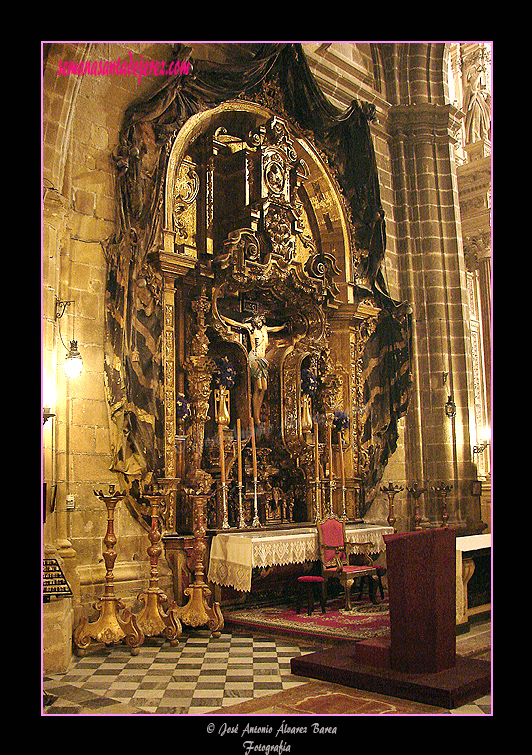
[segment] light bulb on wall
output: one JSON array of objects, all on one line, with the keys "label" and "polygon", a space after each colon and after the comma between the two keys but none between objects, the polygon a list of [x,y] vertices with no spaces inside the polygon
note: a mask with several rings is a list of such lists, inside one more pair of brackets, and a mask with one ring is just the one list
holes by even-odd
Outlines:
[{"label": "light bulb on wall", "polygon": [[480,434],[480,444],[473,447],[473,454],[480,454],[490,445],[491,441],[491,427],[484,427]]},{"label": "light bulb on wall", "polygon": [[81,355],[78,349],[77,341],[73,339],[70,343],[70,348],[65,358],[64,369],[66,375],[70,378],[77,378],[81,373],[83,369],[83,363]]}]

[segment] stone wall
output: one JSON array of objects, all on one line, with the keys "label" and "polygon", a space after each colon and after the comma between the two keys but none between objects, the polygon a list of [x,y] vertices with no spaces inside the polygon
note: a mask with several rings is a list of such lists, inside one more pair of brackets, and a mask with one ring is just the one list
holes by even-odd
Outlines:
[{"label": "stone wall", "polygon": [[[47,484],[46,519],[44,526],[45,553],[59,558],[74,593],[73,612],[65,599],[53,607],[56,614],[64,603],[64,619],[76,622],[103,589],[102,539],[106,529],[106,510],[92,492],[118,481],[109,468],[111,462],[108,411],[104,382],[104,297],[106,276],[105,243],[115,230],[114,168],[112,159],[126,107],[153,88],[153,77],[139,79],[129,76],[58,75],[59,61],[90,61],[126,59],[131,51],[133,59],[166,60],[170,52],[167,44],[50,44],[43,79],[43,394],[43,402],[56,415],[43,426],[44,480]],[[146,587],[149,574],[146,534],[122,505],[116,513],[117,561],[115,572],[116,593],[132,606],[136,595]],[[68,343],[75,336],[85,367],[76,380],[66,378],[62,369]],[[161,558],[161,588],[171,585],[169,568]],[[71,301],[60,320],[55,319],[55,300]],[[74,498],[73,508],[67,507],[67,496]]]}]

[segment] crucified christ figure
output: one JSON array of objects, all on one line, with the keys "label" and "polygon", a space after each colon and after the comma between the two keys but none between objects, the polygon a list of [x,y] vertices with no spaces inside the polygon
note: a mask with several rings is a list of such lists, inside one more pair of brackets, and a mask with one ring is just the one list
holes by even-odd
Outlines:
[{"label": "crucified christ figure", "polygon": [[266,325],[264,315],[255,315],[250,322],[238,322],[222,315],[222,319],[234,327],[247,330],[250,335],[251,347],[248,354],[248,359],[253,385],[252,403],[253,407],[253,418],[256,426],[260,425],[260,412],[267,385],[269,363],[266,354],[269,342],[269,333],[278,332],[286,328],[286,323],[280,326],[271,327]]}]

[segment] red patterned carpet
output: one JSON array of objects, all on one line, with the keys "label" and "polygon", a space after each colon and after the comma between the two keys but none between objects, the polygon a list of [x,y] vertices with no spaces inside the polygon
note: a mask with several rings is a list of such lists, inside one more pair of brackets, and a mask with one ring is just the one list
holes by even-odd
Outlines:
[{"label": "red patterned carpet", "polygon": [[368,599],[358,602],[352,602],[352,610],[346,611],[344,597],[327,602],[327,614],[322,614],[318,601],[311,616],[307,615],[306,607],[302,606],[300,615],[296,613],[294,606],[261,607],[245,608],[224,612],[225,627],[229,629],[234,627],[254,629],[261,629],[266,631],[312,638],[332,640],[355,641],[376,637],[385,637],[390,635],[389,607],[387,599],[375,606]]}]

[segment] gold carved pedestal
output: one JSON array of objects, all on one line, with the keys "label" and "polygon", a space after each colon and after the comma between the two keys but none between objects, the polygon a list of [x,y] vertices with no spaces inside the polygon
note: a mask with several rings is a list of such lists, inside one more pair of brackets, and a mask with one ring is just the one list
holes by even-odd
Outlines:
[{"label": "gold carved pedestal", "polygon": [[160,544],[161,536],[159,529],[159,510],[163,493],[152,494],[146,493],[145,497],[150,501],[151,511],[151,528],[148,534],[150,545],[147,550],[150,560],[150,575],[149,586],[146,592],[139,594],[138,599],[145,605],[137,616],[137,624],[145,636],[154,636],[163,635],[170,641],[170,645],[174,646],[178,644],[182,629],[181,623],[177,615],[177,605],[174,601],[170,601],[166,595],[159,587],[158,562],[162,552],[162,548]]},{"label": "gold carved pedestal", "polygon": [[453,487],[452,485],[447,485],[443,482],[442,482],[434,486],[432,486],[432,490],[436,492],[441,499],[441,509],[442,527],[447,529],[448,525],[449,516],[447,504],[447,497],[449,493]]},{"label": "gold carved pedestal", "polygon": [[185,589],[184,593],[189,599],[187,605],[176,609],[175,614],[182,623],[194,627],[208,625],[214,637],[219,637],[224,625],[224,619],[218,602],[213,602],[212,607],[208,603],[211,591],[205,581],[204,572],[205,568],[204,563],[207,548],[205,534],[205,510],[208,497],[206,491],[190,491],[194,494],[194,546],[191,566],[194,573],[194,583]]},{"label": "gold carved pedestal", "polygon": [[411,497],[414,501],[414,510],[412,518],[412,527],[414,531],[421,530],[421,525],[422,517],[420,511],[420,507],[419,500],[420,496],[426,492],[426,488],[418,488],[418,483],[414,482],[411,486],[407,486],[406,490]]},{"label": "gold carved pedestal", "polygon": [[396,531],[395,526],[396,521],[397,521],[394,510],[394,500],[396,495],[405,489],[399,485],[394,485],[391,481],[387,487],[381,487],[381,491],[387,495],[388,499],[389,513],[387,519],[388,525],[394,528],[394,532]]},{"label": "gold carved pedestal", "polygon": [[99,617],[93,622],[89,622],[87,618],[82,618],[75,631],[73,637],[75,650],[78,655],[85,654],[93,640],[107,644],[112,644],[125,640],[133,655],[137,655],[140,647],[144,640],[144,635],[138,625],[134,615],[114,594],[114,576],[113,572],[116,556],[114,549],[117,539],[114,533],[114,513],[118,502],[126,494],[114,491],[114,485],[109,485],[109,494],[105,495],[102,491],[94,491],[95,495],[103,501],[107,509],[107,531],[103,540],[105,547],[103,554],[106,570],[104,593],[103,597],[94,603],[93,607],[99,611]]}]

